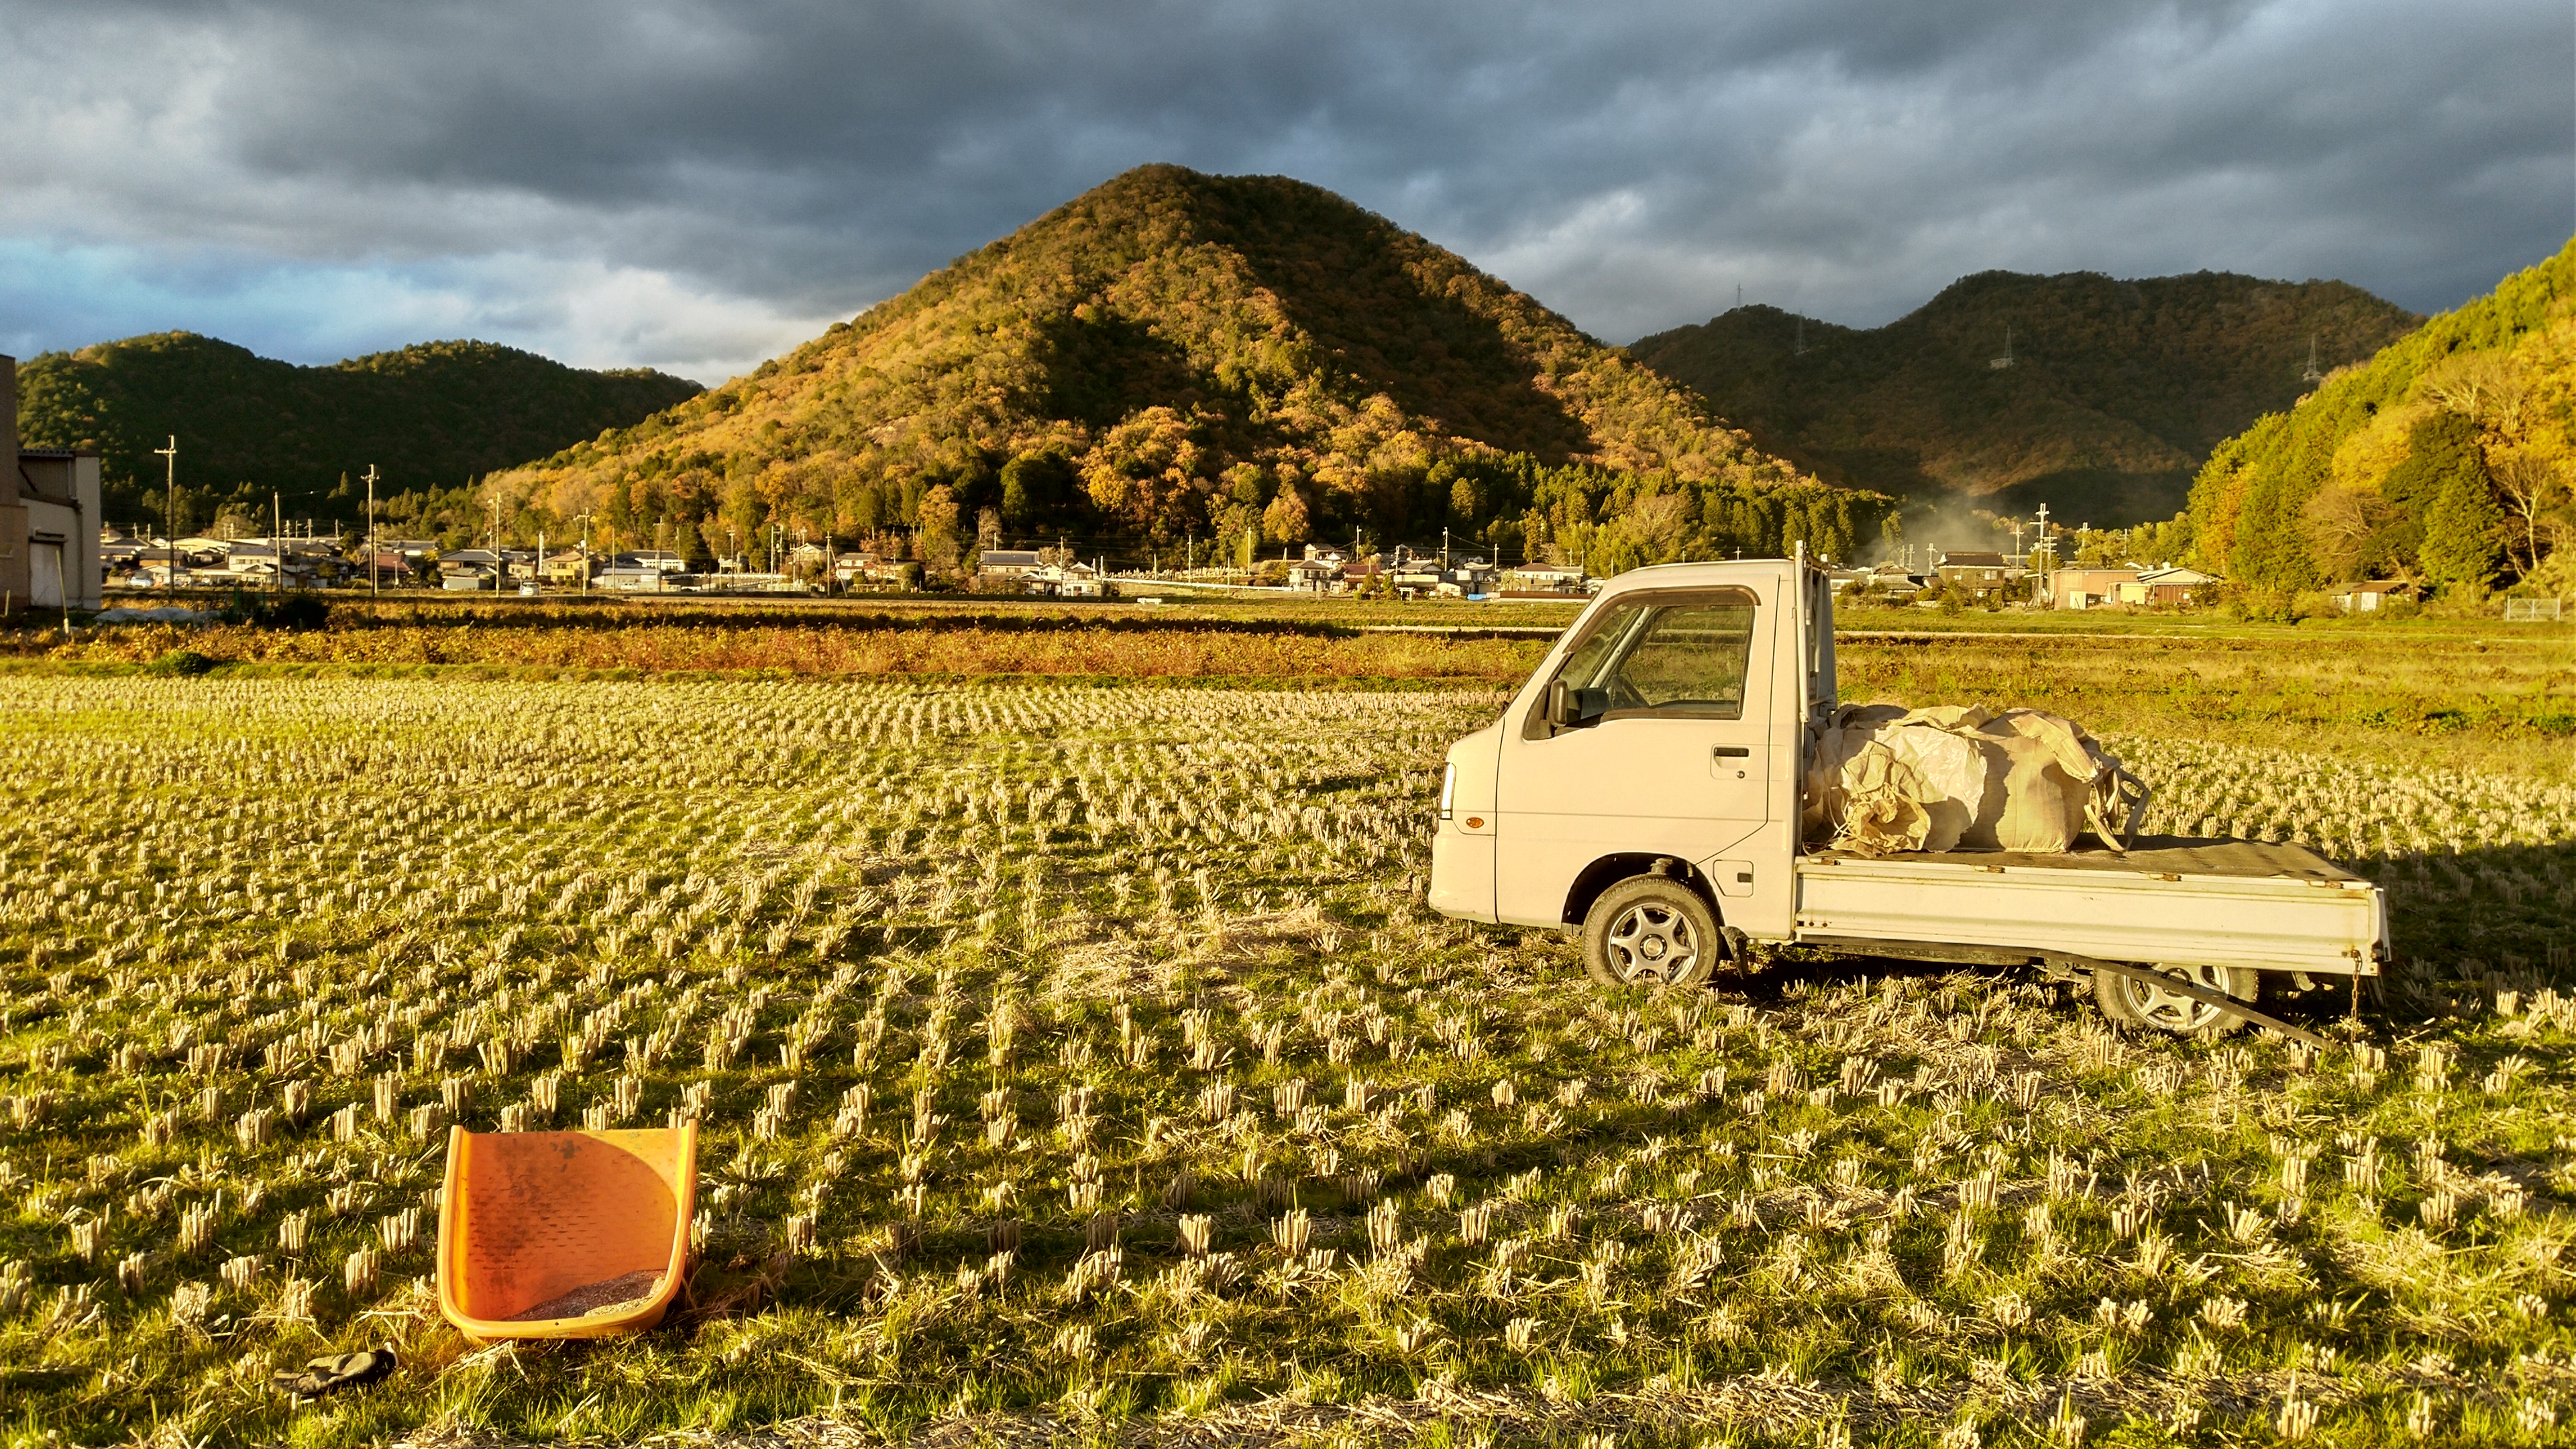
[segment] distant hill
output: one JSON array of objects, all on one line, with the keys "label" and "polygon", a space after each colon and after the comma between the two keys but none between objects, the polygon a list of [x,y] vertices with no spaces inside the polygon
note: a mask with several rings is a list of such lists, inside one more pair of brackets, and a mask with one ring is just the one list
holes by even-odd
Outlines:
[{"label": "distant hill", "polygon": [[702,391],[694,382],[652,371],[581,371],[517,349],[471,341],[432,342],[312,368],[258,357],[245,348],[209,337],[175,331],[38,356],[20,367],[21,439],[29,446],[99,448],[109,521],[158,520],[163,463],[149,451],[177,436],[179,477],[198,503],[182,506],[193,527],[213,517],[207,501],[256,501],[263,513],[272,492],[284,492],[290,512],[323,509],[344,473],[354,478],[375,463],[383,480],[378,493],[456,487],[471,478],[641,420]]},{"label": "distant hill", "polygon": [[2576,563],[2565,549],[2576,529],[2576,240],[2552,257],[2503,280],[2493,292],[2433,319],[2361,365],[2339,371],[2288,411],[2269,414],[2217,449],[2193,486],[2187,517],[2194,549],[2203,561],[2256,588],[2290,592],[2361,578],[2403,577],[2474,595],[2500,585],[2560,596],[2576,593]]},{"label": "distant hill", "polygon": [[974,536],[1183,548],[1191,538],[1239,558],[1306,539],[1477,539],[1517,555],[1553,546],[1610,563],[1849,536],[1870,525],[1872,500],[1821,487],[1728,428],[1699,400],[1451,253],[1324,190],[1282,177],[1215,177],[1161,164],[1124,173],[738,380],[643,424],[568,449],[496,481],[531,519],[591,512],[630,538],[664,537],[668,524],[749,535],[771,525],[910,536],[939,563]]},{"label": "distant hill", "polygon": [[[1759,444],[1830,480],[1920,498],[1962,494],[1998,510],[2024,512],[2046,500],[2057,517],[2108,525],[2168,516],[2179,507],[2193,473],[2220,441],[2300,396],[2312,339],[2325,369],[2368,355],[2415,327],[2420,318],[2343,282],[2284,283],[2219,272],[2124,282],[2089,272],[2042,277],[1992,271],[1960,279],[1919,310],[1878,329],[1851,329],[1757,305],[1642,339],[1626,350],[1640,362],[1696,390]],[[2009,328],[2010,368],[1991,365],[2006,353]]]}]

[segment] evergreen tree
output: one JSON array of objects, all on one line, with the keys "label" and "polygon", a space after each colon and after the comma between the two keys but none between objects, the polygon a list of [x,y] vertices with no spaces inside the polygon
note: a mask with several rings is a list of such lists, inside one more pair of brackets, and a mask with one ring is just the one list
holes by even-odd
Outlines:
[{"label": "evergreen tree", "polygon": [[2440,410],[2425,419],[2411,431],[2408,457],[2387,475],[2381,491],[2400,514],[2374,542],[2380,554],[2404,564],[2410,551],[2415,565],[2427,580],[2448,588],[2482,589],[2491,581],[2499,561],[2495,535],[2502,520],[2480,452],[2476,424],[2461,414]]},{"label": "evergreen tree", "polygon": [[2447,590],[2480,595],[2492,582],[2503,561],[2498,535],[2505,517],[2496,504],[2492,486],[2482,468],[2472,472],[2455,472],[2448,476],[2425,515],[2421,560],[2426,578]]},{"label": "evergreen tree", "polygon": [[684,517],[675,521],[668,551],[678,555],[684,565],[693,565],[704,557],[706,552],[696,524]]}]

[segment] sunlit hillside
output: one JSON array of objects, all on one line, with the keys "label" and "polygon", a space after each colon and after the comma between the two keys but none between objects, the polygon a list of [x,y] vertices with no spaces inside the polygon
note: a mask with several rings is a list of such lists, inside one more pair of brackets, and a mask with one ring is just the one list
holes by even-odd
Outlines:
[{"label": "sunlit hillside", "polygon": [[2552,258],[2505,279],[2494,292],[2438,317],[2359,367],[2339,372],[2289,411],[2269,415],[2217,450],[2193,487],[2188,516],[2199,555],[2255,587],[2292,591],[2361,577],[2409,577],[2459,594],[2524,583],[2537,591],[2565,593],[2573,583],[2560,546],[2576,528],[2570,481],[2576,450],[2576,241]]}]

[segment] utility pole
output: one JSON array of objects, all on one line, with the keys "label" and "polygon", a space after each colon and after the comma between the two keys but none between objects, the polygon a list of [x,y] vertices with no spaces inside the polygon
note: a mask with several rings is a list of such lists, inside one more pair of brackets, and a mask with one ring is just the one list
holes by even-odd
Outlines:
[{"label": "utility pole", "polygon": [[282,597],[286,562],[282,533],[282,492],[273,492],[273,510],[271,548],[275,568],[273,592]]},{"label": "utility pole", "polygon": [[165,586],[174,592],[178,557],[176,544],[177,534],[175,507],[175,435],[171,435],[166,448],[152,451],[165,457],[167,465],[165,515],[164,522],[167,548]]},{"label": "utility pole", "polygon": [[580,516],[582,527],[580,550],[581,554],[581,591],[585,596],[589,591],[590,571],[588,527],[592,516],[586,512]]},{"label": "utility pole", "polygon": [[364,480],[367,485],[366,551],[371,583],[371,596],[380,598],[380,574],[375,521],[375,486],[378,476],[376,465],[371,463]]},{"label": "utility pole", "polygon": [[545,553],[545,532],[541,527],[538,531],[537,549],[535,567],[532,577],[541,596],[543,572],[546,560]]}]

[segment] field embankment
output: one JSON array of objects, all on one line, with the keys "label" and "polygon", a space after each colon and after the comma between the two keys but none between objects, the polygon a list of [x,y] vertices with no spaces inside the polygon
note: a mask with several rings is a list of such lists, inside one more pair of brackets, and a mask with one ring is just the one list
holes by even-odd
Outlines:
[{"label": "field embankment", "polygon": [[516,672],[775,673],[802,676],[1048,676],[1072,678],[1439,681],[1484,682],[1520,677],[1544,650],[1544,641],[1365,632],[1340,627],[1210,621],[1085,620],[960,614],[904,617],[854,616],[821,622],[710,617],[614,621],[402,623],[297,631],[238,626],[144,629],[45,647],[35,657],[72,663],[145,664],[177,648],[236,664],[356,667],[475,666]]},{"label": "field embankment", "polygon": [[[1571,609],[1341,605],[1215,599],[1156,609],[996,601],[856,600],[831,605],[606,601],[580,604],[335,603],[328,628],[300,631],[238,625],[110,629],[65,640],[47,630],[0,636],[0,657],[16,668],[139,669],[182,649],[235,672],[455,673],[493,677],[712,675],[1240,684],[1309,687],[1512,687],[1528,676],[1550,641],[1530,632],[1570,621]],[[2555,780],[2576,773],[2576,631],[2448,620],[2280,625],[2215,624],[2155,615],[2095,621],[2067,615],[1945,617],[1869,610],[1846,619],[1838,654],[1844,699],[2045,707],[2103,732],[2349,754],[2386,763],[2421,763]]]}]

